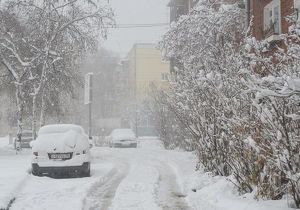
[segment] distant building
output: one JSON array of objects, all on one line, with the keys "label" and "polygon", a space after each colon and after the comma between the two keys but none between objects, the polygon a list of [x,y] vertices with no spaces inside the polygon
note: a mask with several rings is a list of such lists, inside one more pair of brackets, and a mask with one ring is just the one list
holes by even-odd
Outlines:
[{"label": "distant building", "polygon": [[154,85],[160,89],[164,89],[168,88],[168,81],[170,74],[170,67],[169,62],[164,61],[160,51],[154,44],[144,43],[136,43],[128,54],[126,59],[122,61],[123,70],[121,74],[122,81],[122,96],[124,105],[123,107],[124,113],[122,125],[129,125],[140,135],[149,135],[153,134],[153,126],[152,120],[147,116],[150,116],[145,109],[145,103],[150,95],[151,86]]},{"label": "distant building", "polygon": [[131,95],[135,97],[137,103],[140,103],[147,98],[151,85],[154,84],[160,88],[165,88],[168,83],[168,79],[170,71],[169,68],[169,62],[163,61],[162,56],[160,50],[156,48],[154,44],[142,43],[138,43],[140,44],[135,44],[129,53],[127,58],[129,63],[129,82],[131,87],[131,91],[132,91]]}]

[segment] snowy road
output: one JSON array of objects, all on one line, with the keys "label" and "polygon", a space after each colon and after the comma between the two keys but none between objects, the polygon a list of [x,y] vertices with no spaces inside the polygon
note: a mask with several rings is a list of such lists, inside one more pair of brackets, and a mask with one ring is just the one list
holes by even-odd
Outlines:
[{"label": "snowy road", "polygon": [[[176,171],[170,160],[173,160],[169,153],[159,147],[158,142],[150,142],[145,140],[145,145],[142,141],[140,148],[134,149],[93,148],[92,176],[88,178],[64,179],[55,179],[47,177],[37,177],[24,173],[19,174],[19,180],[21,187],[17,185],[10,199],[16,198],[10,209],[13,210],[30,210],[62,209],[83,210],[148,210],[182,210],[189,209],[178,181]],[[24,164],[28,164],[30,157],[27,153],[21,156]],[[23,170],[27,171],[28,166],[22,166]]]},{"label": "snowy road", "polygon": [[[30,150],[24,150],[21,154],[17,155],[9,148],[0,149],[0,210],[5,209],[9,206],[9,210],[134,210],[254,210],[288,210],[285,200],[277,201],[257,201],[253,199],[254,194],[240,196],[232,184],[224,177],[213,177],[202,172],[195,172],[196,158],[192,153],[179,151],[170,151],[162,149],[158,140],[142,139],[138,149],[116,149],[96,147],[92,149],[93,158],[92,165],[92,176],[87,178],[54,179],[47,177],[35,177],[28,173],[30,166]],[[14,201],[9,205],[10,201]]]}]

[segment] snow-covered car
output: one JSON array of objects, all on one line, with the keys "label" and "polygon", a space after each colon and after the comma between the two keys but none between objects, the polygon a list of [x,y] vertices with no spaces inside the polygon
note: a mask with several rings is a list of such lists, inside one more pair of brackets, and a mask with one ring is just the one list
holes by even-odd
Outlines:
[{"label": "snow-covered car", "polygon": [[69,124],[55,124],[53,125],[48,125],[40,128],[37,139],[31,142],[32,150],[32,174],[40,176],[40,175],[47,174],[51,175],[54,174],[65,174],[83,176],[90,176],[90,163],[91,161],[90,146],[88,137],[85,133],[83,128],[77,125]]},{"label": "snow-covered car", "polygon": [[137,139],[135,133],[130,129],[116,129],[112,131],[109,137],[110,145],[110,147],[131,147],[136,148],[137,146]]}]

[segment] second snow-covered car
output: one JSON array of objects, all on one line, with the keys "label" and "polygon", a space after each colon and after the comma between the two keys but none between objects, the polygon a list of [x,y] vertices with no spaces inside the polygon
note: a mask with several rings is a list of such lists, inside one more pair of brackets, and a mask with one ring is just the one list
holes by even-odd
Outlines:
[{"label": "second snow-covered car", "polygon": [[116,129],[112,131],[109,137],[110,145],[112,147],[132,147],[136,148],[137,146],[137,139],[135,133],[130,129]]},{"label": "second snow-covered car", "polygon": [[[33,135],[32,130],[26,130],[26,129],[22,131],[21,140],[21,141],[19,145],[20,148],[30,148],[30,142],[33,141]],[[18,145],[17,137],[15,137],[14,140],[14,148],[17,149]]]},{"label": "second snow-covered car", "polygon": [[32,174],[39,176],[45,174],[51,175],[62,174],[84,176],[90,176],[90,164],[91,160],[89,140],[82,127],[77,125],[67,124],[56,124],[52,125],[43,126],[39,131],[37,139],[31,143],[32,149]]}]

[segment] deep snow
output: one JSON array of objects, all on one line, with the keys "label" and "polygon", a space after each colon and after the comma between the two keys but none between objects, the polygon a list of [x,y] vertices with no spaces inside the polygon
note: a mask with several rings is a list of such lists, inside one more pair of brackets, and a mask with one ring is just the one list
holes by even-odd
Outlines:
[{"label": "deep snow", "polygon": [[20,155],[15,155],[14,151],[4,143],[5,139],[0,138],[0,209],[5,208],[11,198],[17,197],[11,208],[13,210],[41,210],[64,209],[79,210],[83,209],[140,210],[180,209],[205,210],[287,210],[287,201],[255,201],[252,195],[239,196],[232,184],[223,177],[214,177],[199,171],[195,173],[196,159],[192,153],[179,151],[168,151],[163,149],[159,141],[154,139],[141,139],[138,149],[116,149],[96,147],[92,149],[93,158],[92,169],[92,176],[88,178],[66,179],[54,179],[46,177],[35,177],[27,173],[30,166],[30,150],[23,150]]}]

